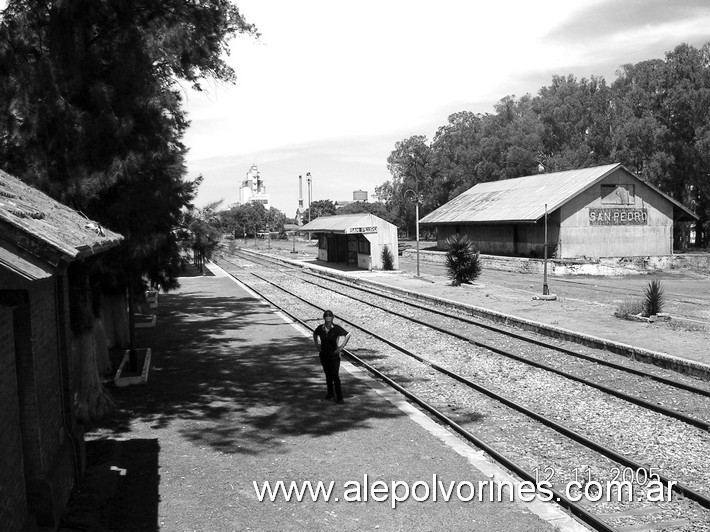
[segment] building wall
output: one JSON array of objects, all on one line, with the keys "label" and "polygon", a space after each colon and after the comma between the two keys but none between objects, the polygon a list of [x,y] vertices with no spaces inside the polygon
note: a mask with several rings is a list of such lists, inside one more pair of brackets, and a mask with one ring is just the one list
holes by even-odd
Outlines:
[{"label": "building wall", "polygon": [[[672,255],[673,204],[654,190],[622,169],[618,169],[599,183],[595,184],[556,210],[548,213],[548,256],[558,258],[649,256]],[[437,244],[439,249],[446,249],[446,239],[457,233],[468,235],[478,250],[484,254],[542,258],[544,250],[544,220],[540,220],[535,224],[493,224],[443,225],[437,227]],[[596,216],[608,216],[613,218],[602,223],[593,223],[592,213]],[[629,216],[643,218],[642,223],[628,221]],[[615,194],[617,190],[622,192],[632,190],[631,195]]]},{"label": "building wall", "polygon": [[22,438],[20,428],[20,414],[15,357],[13,306],[0,306],[0,403],[2,407],[0,411],[0,470],[3,476],[0,483],[3,487],[0,491],[0,520],[4,530],[15,531],[24,530],[27,516],[27,501],[23,461]]},{"label": "building wall", "polygon": [[[673,204],[639,180],[620,169],[598,184],[591,187],[560,208],[560,233],[559,244],[560,258],[584,257],[655,256],[672,255]],[[608,225],[595,225],[591,222],[590,209],[594,210],[596,214],[603,211],[611,212],[618,211],[637,212],[641,209],[645,211],[647,218],[644,224],[630,225],[619,222]],[[634,194],[627,204],[615,204],[602,200],[602,184],[611,188],[620,185],[632,185]]]},{"label": "building wall", "polygon": [[370,269],[374,269],[378,270],[383,268],[382,256],[382,252],[385,247],[389,248],[393,256],[393,267],[395,270],[399,269],[398,238],[397,226],[382,220],[378,224],[378,228],[377,233],[373,233],[362,235],[370,242],[371,250],[371,256]]},{"label": "building wall", "polygon": [[[326,232],[318,233],[319,244],[318,253],[318,260],[336,262],[346,262],[352,264],[364,269],[382,269],[382,252],[385,247],[389,248],[393,256],[393,269],[399,269],[398,240],[397,227],[383,220],[379,220],[376,233],[336,234]],[[358,252],[357,243],[359,239],[366,239],[370,244],[370,254],[366,255]]]},{"label": "building wall", "polygon": [[27,504],[25,514],[29,513],[33,521],[42,526],[56,526],[73,487],[76,476],[75,463],[76,456],[71,431],[72,424],[66,406],[67,380],[62,374],[61,356],[67,356],[60,347],[62,335],[58,335],[55,277],[24,284],[29,295],[28,304],[14,308],[13,321],[14,358],[16,366],[19,421],[15,430],[22,439],[22,459],[14,466],[23,469]]},{"label": "building wall", "polygon": [[[437,247],[442,250],[448,249],[447,239],[456,234],[468,236],[477,250],[484,254],[510,256],[519,256],[539,258],[544,257],[545,223],[543,219],[534,224],[462,224],[457,226],[449,225],[437,227]],[[550,257],[554,257],[559,233],[559,217],[557,213],[548,213],[548,252]]]}]

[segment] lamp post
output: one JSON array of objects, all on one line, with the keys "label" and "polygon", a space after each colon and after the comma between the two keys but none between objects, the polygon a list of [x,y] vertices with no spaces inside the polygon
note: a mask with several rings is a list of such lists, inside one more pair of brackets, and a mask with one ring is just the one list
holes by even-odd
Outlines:
[{"label": "lamp post", "polygon": [[[311,200],[312,188],[311,183],[312,183],[310,171],[306,173],[307,178],[308,192],[308,218],[309,224],[311,221]],[[310,246],[311,238],[311,233],[309,230],[308,237],[308,242]]]},{"label": "lamp post", "polygon": [[418,278],[420,275],[420,250],[419,223],[419,204],[420,200],[418,192],[409,188],[405,193],[405,197],[410,191],[413,195],[413,197],[415,204],[415,215],[416,237],[416,274]]},{"label": "lamp post", "polygon": [[415,188],[414,192],[415,198],[415,216],[416,238],[416,249],[417,277],[420,277],[420,247],[419,224],[419,210],[420,196],[418,186],[418,176],[416,155],[413,153],[409,153],[414,170]]},{"label": "lamp post", "polygon": [[310,172],[307,172],[306,177],[307,175],[308,196],[308,220],[310,224],[311,218],[311,194],[312,190],[311,183],[312,181]]},{"label": "lamp post", "polygon": [[548,219],[547,204],[545,204],[544,234],[544,272],[543,295],[549,295],[549,289],[547,279],[547,272],[548,250],[548,229],[547,225]]}]

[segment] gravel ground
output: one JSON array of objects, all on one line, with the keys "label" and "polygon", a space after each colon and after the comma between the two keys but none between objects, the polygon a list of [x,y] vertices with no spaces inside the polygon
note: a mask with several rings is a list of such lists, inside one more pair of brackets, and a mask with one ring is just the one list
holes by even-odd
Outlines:
[{"label": "gravel ground", "polygon": [[[710,351],[706,348],[710,343],[710,272],[683,270],[672,270],[650,274],[618,277],[580,276],[550,277],[548,283],[551,292],[559,296],[556,301],[533,300],[533,296],[542,294],[542,275],[508,272],[483,268],[481,276],[471,285],[452,288],[442,265],[420,262],[420,277],[416,277],[416,262],[414,258],[400,256],[400,272],[371,272],[361,274],[368,278],[402,288],[458,301],[553,326],[680,357],[710,365]],[[670,322],[645,323],[623,320],[615,317],[614,312],[621,302],[631,299],[642,299],[645,288],[652,279],[660,279],[667,296],[666,309],[673,317]],[[314,261],[317,251],[315,245],[300,241],[296,243],[296,254],[292,253],[292,241],[272,241],[270,250],[262,241],[255,249],[249,241],[247,248],[278,255],[287,259]],[[422,243],[422,249],[434,243]]]},{"label": "gravel ground", "polygon": [[[644,463],[651,463],[667,476],[701,491],[707,483],[703,468],[689,468],[686,464],[704,464],[709,443],[706,433],[648,412],[577,384],[564,385],[559,378],[492,356],[475,356],[475,363],[470,359],[478,351],[466,343],[433,336],[407,324],[381,311],[375,311],[332,291],[323,293],[284,275],[280,281],[307,299],[333,309],[341,319],[350,319],[376,329],[389,340],[406,345],[431,360],[436,359],[448,367],[462,371],[475,365],[474,380],[481,380],[537,411],[544,411],[566,425],[600,442],[609,443],[619,451]],[[376,342],[359,334],[354,337],[351,350],[406,385],[421,397],[427,398],[448,412],[459,409],[465,414],[462,422],[477,434],[485,433],[485,440],[500,446],[516,460],[531,463],[530,467],[553,464],[560,481],[569,482],[575,473],[591,469],[593,478],[600,481],[609,481],[614,474],[614,464],[577,448],[558,450],[560,438],[546,429],[532,428],[517,414],[511,414],[470,390],[452,387],[426,367],[387,348],[375,347]],[[683,530],[701,530],[696,526],[707,519],[707,514],[697,514],[698,510],[681,499],[662,508],[653,506],[654,514],[649,520],[667,522],[683,518]],[[288,296],[251,277],[254,285],[290,308],[295,304],[297,316],[319,313],[300,302],[291,303]],[[608,506],[602,510],[610,512],[628,509],[629,505]]]}]

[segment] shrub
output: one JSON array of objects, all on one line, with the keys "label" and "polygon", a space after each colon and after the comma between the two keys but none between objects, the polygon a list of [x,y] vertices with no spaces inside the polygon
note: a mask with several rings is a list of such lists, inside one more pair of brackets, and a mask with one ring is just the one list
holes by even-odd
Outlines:
[{"label": "shrub", "polygon": [[469,283],[474,280],[480,275],[482,268],[479,252],[475,250],[473,244],[466,235],[456,235],[447,239],[448,250],[445,259],[445,265],[453,286],[458,286],[463,283]]},{"label": "shrub", "polygon": [[639,300],[627,300],[622,302],[621,302],[614,313],[614,316],[624,319],[629,319],[629,316],[642,314],[644,310],[644,305],[643,301]]},{"label": "shrub", "polygon": [[386,246],[382,249],[381,256],[383,270],[389,271],[394,269],[394,257],[392,252],[389,247],[390,246]]},{"label": "shrub", "polygon": [[661,312],[665,301],[665,297],[663,288],[659,280],[652,280],[645,290],[644,315],[647,316],[656,315]]}]

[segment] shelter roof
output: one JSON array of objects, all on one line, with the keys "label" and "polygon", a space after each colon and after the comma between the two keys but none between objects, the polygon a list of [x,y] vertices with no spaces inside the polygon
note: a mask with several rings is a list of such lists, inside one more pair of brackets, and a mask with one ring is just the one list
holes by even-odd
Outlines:
[{"label": "shelter roof", "polygon": [[0,246],[5,249],[0,255],[0,264],[29,278],[34,279],[44,277],[40,272],[47,272],[46,265],[57,266],[61,261],[68,262],[102,252],[112,247],[119,245],[123,237],[119,234],[102,227],[79,212],[55,200],[0,169]]},{"label": "shelter roof", "polygon": [[370,213],[352,214],[328,216],[321,216],[304,225],[299,228],[300,231],[319,232],[327,232],[349,234],[377,232],[377,227],[390,223]]},{"label": "shelter roof", "polygon": [[[551,213],[619,168],[641,182],[641,179],[618,163],[609,165],[544,174],[540,174],[504,180],[480,183],[440,207],[420,220],[421,224],[436,225],[440,224],[505,222],[534,223],[545,215],[545,207]],[[679,219],[697,219],[697,215],[669,196],[647,182],[642,182],[674,204],[680,214]]]}]

